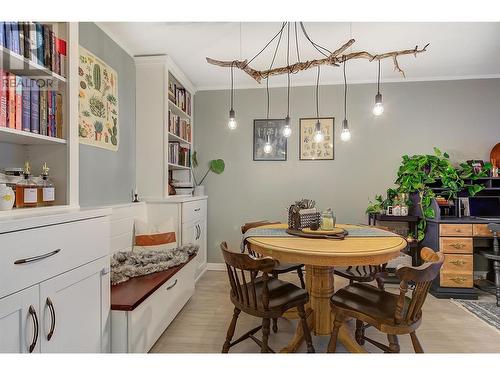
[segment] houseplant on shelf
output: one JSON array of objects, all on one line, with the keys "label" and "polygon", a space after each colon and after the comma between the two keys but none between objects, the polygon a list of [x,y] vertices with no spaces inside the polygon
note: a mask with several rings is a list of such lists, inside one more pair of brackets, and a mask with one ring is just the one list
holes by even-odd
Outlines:
[{"label": "houseplant on shelf", "polygon": [[[203,182],[210,172],[217,174],[222,174],[225,169],[225,164],[224,160],[220,159],[209,160],[209,165],[207,170],[199,182],[197,180],[194,173],[193,168],[192,171],[193,179],[195,184],[194,193],[195,196],[200,196],[204,195],[204,189]],[[192,167],[195,168],[199,166],[197,158],[197,153],[195,150],[192,156]]]},{"label": "houseplant on shelf", "polygon": [[[486,176],[491,165],[488,162],[481,173],[475,174],[473,168],[466,163],[462,163],[457,166],[453,166],[447,153],[443,153],[438,148],[434,148],[434,155],[415,155],[411,156],[405,155],[402,158],[402,162],[398,170],[397,177],[395,184],[398,186],[394,190],[399,194],[406,193],[413,197],[412,201],[415,206],[415,215],[420,217],[417,228],[418,230],[418,240],[421,241],[424,237],[428,219],[435,217],[435,212],[431,205],[433,200],[436,196],[432,188],[438,187],[442,189],[441,194],[449,200],[456,199],[461,191],[466,190],[469,195],[473,196],[484,188],[484,185],[474,183],[466,184],[466,180],[475,180],[480,177]],[[370,202],[370,206],[367,209],[367,214],[377,209],[379,204],[383,206],[384,201],[381,196],[377,196],[375,203]]]}]

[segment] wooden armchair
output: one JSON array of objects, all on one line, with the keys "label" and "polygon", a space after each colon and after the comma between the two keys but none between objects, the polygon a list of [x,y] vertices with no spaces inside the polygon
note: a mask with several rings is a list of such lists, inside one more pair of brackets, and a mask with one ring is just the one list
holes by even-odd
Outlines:
[{"label": "wooden armchair", "polygon": [[[397,335],[410,334],[415,353],[423,353],[422,347],[415,333],[416,329],[420,326],[422,318],[422,308],[432,282],[438,275],[444,260],[444,256],[428,248],[422,248],[421,256],[425,263],[418,267],[401,266],[397,268],[396,273],[400,280],[400,294],[396,295],[367,284],[361,283],[352,284],[336,292],[331,298],[330,302],[335,318],[333,330],[327,352],[335,352],[339,329],[347,316],[357,319],[357,327],[359,322],[365,322],[388,335],[389,346],[380,343],[362,334],[361,339],[368,341],[385,352],[399,353],[400,349]],[[416,284],[411,297],[406,296],[410,282]]]},{"label": "wooden armchair", "polygon": [[500,225],[495,223],[488,224],[488,229],[492,232],[493,236],[493,251],[485,251],[480,254],[487,259],[492,261],[493,265],[493,269],[495,276],[495,283],[496,305],[500,307],[500,247],[499,243]]},{"label": "wooden armchair", "polygon": [[[291,272],[296,271],[302,288],[305,289],[305,285],[304,278],[302,270],[304,266],[303,264],[287,263],[281,263],[275,259],[275,265],[271,273],[275,277],[278,279],[279,275]],[[281,224],[278,222],[259,221],[255,222],[250,222],[245,224],[240,228],[243,235],[250,229],[255,228],[266,225],[277,224]],[[263,257],[262,255],[257,253],[250,249],[250,247],[245,247],[249,254],[257,258]],[[272,327],[275,334],[278,330],[277,319],[273,319],[273,325]]]},{"label": "wooden armchair", "polygon": [[[227,353],[231,347],[244,340],[250,338],[260,346],[263,353],[274,352],[268,345],[268,340],[270,332],[270,320],[275,319],[282,316],[284,312],[292,308],[296,307],[301,321],[308,352],[312,353],[314,350],[308,325],[306,319],[304,305],[308,302],[309,298],[307,291],[293,284],[282,281],[269,275],[275,267],[275,261],[271,258],[264,257],[260,258],[254,258],[247,254],[235,253],[228,250],[227,245],[224,241],[221,245],[231,287],[230,298],[235,307],[233,317],[227,332],[227,336],[222,349],[222,353]],[[249,331],[236,340],[232,341],[238,317],[241,311],[255,317],[262,318],[262,324]],[[262,329],[262,340],[257,339],[254,334]]]}]

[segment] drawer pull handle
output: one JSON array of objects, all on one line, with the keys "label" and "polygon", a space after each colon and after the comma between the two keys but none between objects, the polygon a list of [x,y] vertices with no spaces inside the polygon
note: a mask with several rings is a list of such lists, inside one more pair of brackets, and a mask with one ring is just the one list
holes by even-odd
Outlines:
[{"label": "drawer pull handle", "polygon": [[457,228],[457,229],[454,230],[458,233],[461,233],[462,231],[462,230]]},{"label": "drawer pull handle", "polygon": [[200,208],[197,208],[193,210],[196,212],[200,211]]},{"label": "drawer pull handle", "polygon": [[29,353],[32,353],[36,346],[38,338],[38,319],[35,308],[31,305],[30,306],[28,311],[31,317],[33,322],[34,330],[32,341],[32,342],[29,347]]},{"label": "drawer pull handle", "polygon": [[48,334],[47,335],[47,341],[50,341],[53,336],[55,328],[56,322],[56,318],[54,305],[49,297],[47,297],[46,301],[46,305],[48,306],[51,316],[51,326]]},{"label": "drawer pull handle", "polygon": [[178,281],[177,279],[176,279],[173,284],[167,287],[166,290],[169,290],[175,287]]},{"label": "drawer pull handle", "polygon": [[463,249],[465,246],[465,244],[461,243],[454,243],[450,245],[452,246],[451,247],[455,248],[456,249]]},{"label": "drawer pull handle", "polygon": [[462,284],[465,280],[466,282],[466,278],[464,277],[455,277],[453,278],[450,279],[458,284]]},{"label": "drawer pull handle", "polygon": [[57,249],[48,253],[32,257],[21,259],[15,261],[14,264],[17,265],[34,262],[39,261],[44,259],[55,255],[61,251],[61,249]]},{"label": "drawer pull handle", "polygon": [[457,266],[461,266],[465,264],[466,262],[463,260],[459,259],[457,260],[453,260],[449,262],[449,263],[453,264]]}]

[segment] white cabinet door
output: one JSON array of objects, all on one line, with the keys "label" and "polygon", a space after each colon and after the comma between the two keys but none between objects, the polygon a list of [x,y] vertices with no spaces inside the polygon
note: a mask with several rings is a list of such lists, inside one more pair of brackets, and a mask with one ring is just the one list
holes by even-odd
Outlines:
[{"label": "white cabinet door", "polygon": [[109,294],[103,286],[103,277],[109,279],[109,257],[104,257],[44,282],[40,284],[41,324],[40,322],[41,351],[45,353],[81,352],[92,353],[100,353],[106,345],[102,339],[108,336],[104,332],[108,325],[109,309],[110,304]]},{"label": "white cabinet door", "polygon": [[[191,244],[196,244],[197,242],[197,236],[198,232],[197,225],[197,221],[193,220],[193,221],[182,223],[182,245]],[[195,270],[197,270],[199,262],[199,259],[197,255],[192,261],[196,266],[195,265]]]},{"label": "white cabinet door", "polygon": [[19,353],[40,352],[39,331],[40,320],[39,303],[39,286],[37,285],[0,299],[0,353]]},{"label": "white cabinet door", "polygon": [[198,238],[196,242],[199,246],[199,251],[197,257],[199,259],[198,263],[198,267],[195,274],[195,279],[197,279],[205,269],[207,265],[207,220],[201,220],[197,223],[199,230],[198,228],[199,235],[198,233]]}]

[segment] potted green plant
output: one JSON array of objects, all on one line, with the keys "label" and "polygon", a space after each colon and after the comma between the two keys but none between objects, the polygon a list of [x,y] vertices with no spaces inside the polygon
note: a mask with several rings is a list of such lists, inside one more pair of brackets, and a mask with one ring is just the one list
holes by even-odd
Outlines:
[{"label": "potted green plant", "polygon": [[204,187],[203,182],[210,172],[217,174],[222,174],[225,169],[225,164],[224,160],[220,159],[209,160],[208,168],[202,178],[198,181],[194,173],[194,168],[197,168],[199,165],[197,158],[197,152],[195,151],[191,157],[193,170],[192,171],[193,179],[195,184],[194,193],[195,196],[200,196],[205,195]]}]

